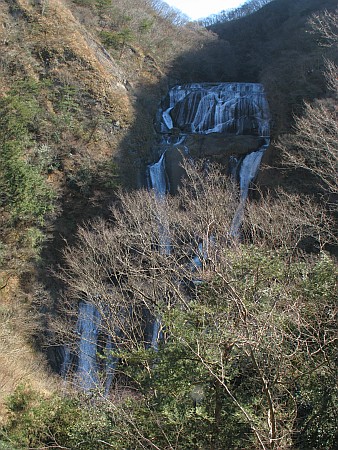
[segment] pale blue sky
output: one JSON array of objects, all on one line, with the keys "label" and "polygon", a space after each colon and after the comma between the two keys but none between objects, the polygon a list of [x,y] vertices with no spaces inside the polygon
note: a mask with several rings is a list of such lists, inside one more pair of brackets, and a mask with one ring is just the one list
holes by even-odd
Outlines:
[{"label": "pale blue sky", "polygon": [[169,5],[179,9],[193,20],[206,17],[224,10],[235,8],[242,5],[247,0],[163,0]]}]

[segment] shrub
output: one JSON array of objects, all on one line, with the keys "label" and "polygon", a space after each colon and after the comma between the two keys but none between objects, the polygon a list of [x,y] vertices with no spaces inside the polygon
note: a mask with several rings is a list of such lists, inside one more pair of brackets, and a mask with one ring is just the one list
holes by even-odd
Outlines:
[{"label": "shrub", "polygon": [[38,103],[35,97],[38,86],[30,83],[27,85],[18,85],[5,97],[0,100],[0,108],[3,112],[0,121],[0,143],[2,148],[0,156],[0,187],[1,193],[0,204],[10,215],[12,221],[19,221],[39,224],[43,224],[45,215],[53,210],[53,204],[54,194],[52,190],[47,184],[38,167],[30,164],[27,157],[28,149],[32,144],[32,138],[36,119],[40,110]]},{"label": "shrub", "polygon": [[112,425],[108,413],[101,404],[95,406],[91,405],[83,399],[71,397],[63,397],[56,395],[46,398],[34,391],[28,386],[20,385],[8,399],[7,406],[9,413],[9,419],[2,431],[4,443],[8,441],[15,445],[24,448],[32,447],[36,448],[52,446],[64,446],[68,448],[77,448],[82,450],[105,449],[106,447],[102,441],[109,438]]},{"label": "shrub", "polygon": [[10,212],[12,221],[19,221],[43,224],[45,215],[53,210],[52,202],[54,195],[50,187],[47,186],[43,177],[35,167],[30,166],[22,158],[20,148],[14,145],[8,145],[4,147],[0,165],[0,185],[2,192],[2,199],[1,204]]}]

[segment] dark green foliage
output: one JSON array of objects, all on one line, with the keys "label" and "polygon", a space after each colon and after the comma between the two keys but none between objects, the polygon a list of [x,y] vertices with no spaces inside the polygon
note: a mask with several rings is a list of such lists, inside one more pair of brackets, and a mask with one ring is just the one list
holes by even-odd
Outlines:
[{"label": "dark green foliage", "polygon": [[8,144],[4,146],[2,154],[0,186],[2,191],[2,204],[10,213],[12,220],[32,223],[43,224],[46,213],[53,211],[52,201],[54,196],[51,190],[46,184],[44,179],[36,168],[30,166],[22,159],[22,155],[18,146]]},{"label": "dark green foliage", "polygon": [[[74,299],[82,297],[84,285],[88,293],[96,293],[93,302],[102,311],[103,303],[109,314],[102,321],[119,325],[118,333],[110,325],[107,330],[117,348],[113,354],[120,362],[117,368],[117,391],[130,398],[112,407],[123,423],[123,438],[130,448],[142,448],[139,443],[152,442],[160,448],[195,449],[249,448],[297,448],[321,439],[322,448],[330,448],[333,397],[328,399],[327,391],[313,388],[324,380],[330,387],[334,387],[335,315],[335,285],[336,269],[333,260],[327,254],[307,255],[297,249],[298,235],[305,236],[309,218],[303,225],[298,203],[293,207],[293,197],[288,196],[291,219],[296,208],[296,221],[281,217],[279,226],[283,232],[271,245],[270,237],[264,237],[282,207],[275,199],[265,205],[264,212],[270,219],[268,225],[260,224],[261,234],[227,244],[224,238],[224,214],[217,220],[221,198],[229,199],[232,191],[230,185],[225,195],[221,174],[210,170],[211,179],[191,177],[175,197],[167,197],[165,205],[172,253],[159,252],[156,244],[158,225],[154,198],[146,192],[121,195],[122,208],[113,211],[114,225],[101,221],[93,224],[93,228],[80,230],[78,244],[65,253],[69,270],[63,280],[71,287]],[[138,315],[146,303],[153,316],[162,318],[163,339],[157,352],[142,341],[142,326]],[[214,217],[212,242],[200,268],[192,271],[185,261],[191,261],[191,247],[197,229],[206,230],[210,217]],[[246,227],[258,226],[261,204],[248,215]],[[318,420],[325,405],[329,406],[324,421]],[[213,182],[220,190],[209,192]],[[312,215],[316,216],[314,207],[309,207]],[[230,204],[225,210],[232,216]],[[123,308],[123,322],[119,318]]]},{"label": "dark green foliage", "polygon": [[[308,300],[308,320],[316,330],[316,336],[323,344],[317,359],[318,368],[314,371],[309,370],[298,384],[296,397],[298,404],[297,428],[299,432],[294,434],[297,447],[303,450],[308,449],[323,449],[328,450],[333,449],[337,440],[338,418],[337,409],[338,399],[337,378],[338,374],[336,354],[335,337],[332,333],[337,302],[337,293],[336,289],[337,273],[331,259],[324,254],[299,287]],[[316,339],[307,339],[306,345],[310,360],[311,351],[314,352],[317,344]]]},{"label": "dark green foliage", "polygon": [[75,172],[70,174],[67,180],[69,186],[73,189],[80,191],[82,194],[87,195],[96,190],[100,190],[111,191],[116,190],[119,184],[119,178],[117,166],[112,160],[105,160],[94,165],[89,161],[85,163]]},{"label": "dark green foliage", "polygon": [[[87,450],[114,448],[118,450],[146,448],[215,450],[260,448],[254,430],[264,437],[265,448],[323,449],[334,449],[337,424],[336,406],[337,400],[335,356],[335,265],[325,253],[316,258],[298,257],[295,250],[273,251],[258,245],[238,244],[238,248],[226,248],[223,238],[215,262],[217,272],[210,263],[204,282],[192,287],[187,302],[158,311],[164,326],[164,341],[156,352],[143,346],[114,354],[120,358],[115,390],[109,399],[53,396],[46,398],[21,385],[8,400],[9,420],[1,435],[0,449],[62,447]],[[37,246],[41,238],[32,224],[42,224],[46,214],[52,210],[52,194],[45,182],[45,175],[56,168],[59,160],[51,148],[39,141],[39,125],[43,116],[39,99],[43,85],[35,82],[19,84],[1,100],[0,135],[1,143],[0,170],[1,206],[13,220],[29,223],[26,238]],[[208,59],[190,55],[193,71],[187,66],[187,77],[238,79],[236,73],[246,81],[264,79],[261,70],[268,54],[275,67],[266,78],[272,91],[280,93],[274,86],[275,69],[281,67],[289,75],[289,63],[298,60],[298,53],[287,47],[278,63],[273,62],[280,51],[269,38],[285,18],[281,11],[276,23],[268,22],[266,32],[252,26],[242,27],[241,33],[232,33],[232,25],[223,32],[228,42],[216,43],[205,50]],[[73,0],[78,4],[97,8],[101,17],[109,11],[111,23],[100,34],[103,44],[122,53],[136,34],[143,37],[153,29],[153,21],[147,17],[132,24],[127,14],[112,15],[112,2],[107,0]],[[76,87],[64,85],[53,88],[52,104],[55,112],[52,141],[62,142],[62,133],[71,132],[74,137],[87,135],[81,120],[81,92]],[[115,189],[116,167],[108,161],[94,164],[82,162],[67,174],[68,186],[88,196],[94,189]],[[310,97],[325,92],[315,78],[320,69],[311,60],[299,62],[302,77],[295,63],[292,79],[297,79],[292,95],[288,97],[288,111],[301,102],[305,92]],[[279,436],[278,444],[269,442],[269,394],[272,400]],[[253,42],[265,49],[259,54],[250,48]],[[305,34],[298,47],[310,45]],[[290,86],[289,77],[276,85]],[[199,59],[204,67],[205,73],[195,64]],[[6,246],[1,246],[0,257],[5,254]],[[131,258],[138,258],[134,246]],[[166,293],[171,300],[175,293]]]},{"label": "dark green foliage", "polygon": [[[145,348],[141,343],[131,351],[115,351],[114,355],[121,360],[116,370],[123,385],[117,379],[116,396],[101,402],[93,398],[54,397],[46,399],[22,386],[9,398],[8,405],[10,419],[2,435],[21,448],[57,445],[86,450],[106,448],[125,449],[151,448],[150,441],[159,448],[214,450],[259,448],[254,430],[264,439],[266,435],[268,400],[272,399],[281,448],[317,449],[330,450],[334,447],[337,419],[335,406],[337,399],[335,361],[335,319],[334,315],[336,270],[332,259],[324,254],[316,258],[292,258],[285,250],[278,252],[254,246],[244,246],[240,249],[226,251],[227,270],[196,286],[189,304],[161,311],[164,328],[164,339],[157,351]],[[274,449],[265,438],[265,448]]]},{"label": "dark green foliage", "polygon": [[[173,334],[165,344],[161,345],[159,351],[155,352],[151,349],[130,355],[125,358],[126,365],[123,369],[143,394],[142,400],[131,401],[130,406],[132,408],[130,412],[143,436],[155,442],[161,448],[165,448],[170,442],[177,449],[214,449],[228,448],[237,449],[244,448],[251,434],[250,428],[237,413],[232,403],[222,390],[218,382],[203,365],[197,356],[192,352],[187,343],[196,347],[196,335],[206,332],[200,320],[202,308],[197,309],[186,314],[182,313],[173,314],[165,320],[166,325],[175,333],[179,328],[179,336]],[[229,379],[234,380],[238,372],[232,368]],[[137,442],[132,440],[132,432],[129,436],[131,448],[135,446]],[[214,339],[210,330],[210,343]]]},{"label": "dark green foliage", "polygon": [[96,4],[96,0],[73,0],[74,3],[81,6],[94,6]]},{"label": "dark green foliage", "polygon": [[120,48],[121,42],[121,38],[120,33],[113,31],[108,31],[104,30],[100,32],[100,37],[103,43],[106,47],[110,47],[116,50]]},{"label": "dark green foliage", "polygon": [[124,27],[119,31],[108,31],[104,30],[100,32],[100,37],[104,45],[108,47],[108,48],[112,48],[120,51],[119,58],[121,58],[125,50],[126,46],[132,42],[134,38],[132,30],[129,28]]},{"label": "dark green foliage", "polygon": [[[256,428],[263,430],[264,417],[268,404],[263,391],[262,376],[267,380],[278,417],[277,423],[284,424],[286,431],[292,424],[295,405],[297,413],[292,436],[294,444],[286,440],[284,444],[303,449],[332,449],[335,441],[334,432],[337,421],[335,406],[337,399],[335,382],[336,374],[334,364],[335,336],[334,306],[335,302],[335,267],[332,260],[324,255],[315,263],[300,261],[285,264],[290,256],[253,247],[248,247],[240,252],[228,252],[227,261],[231,267],[231,290],[219,277],[198,287],[195,300],[187,307],[162,314],[167,336],[165,344],[155,353],[149,350],[147,359],[144,352],[139,352],[139,365],[135,353],[128,358],[125,371],[137,384],[144,396],[144,403],[136,403],[133,408],[134,417],[145,436],[154,440],[162,448],[166,448],[161,433],[172,443],[180,436],[178,448],[214,449],[221,448],[237,449],[251,448],[255,441],[253,432],[243,413],[250,414]],[[299,302],[298,311],[301,317],[300,323],[292,317],[292,306],[295,301]],[[240,305],[245,308],[246,317],[241,319]]]},{"label": "dark green foliage", "polygon": [[[11,443],[5,442],[1,440],[0,440],[0,450],[19,450],[18,447],[13,446]],[[0,439],[1,439],[1,435],[0,434]]]},{"label": "dark green foliage", "polygon": [[296,448],[303,450],[330,450],[334,448],[337,441],[338,417],[337,411],[338,397],[338,393],[336,381],[337,379],[337,371],[333,370],[329,371],[323,371],[319,370],[316,374],[309,374],[308,378],[300,389],[297,396],[298,406],[297,429],[294,438]]},{"label": "dark green foliage", "polygon": [[10,214],[11,220],[31,223],[42,224],[47,213],[53,211],[53,201],[54,195],[51,189],[47,184],[38,167],[30,164],[28,160],[28,150],[33,144],[32,140],[40,110],[36,96],[40,86],[35,82],[19,83],[8,95],[0,100],[0,108],[2,112],[0,120],[0,143],[1,147],[0,162],[0,173],[1,205]]},{"label": "dark green foliage", "polygon": [[90,450],[94,448],[99,450],[108,448],[100,440],[109,439],[112,428],[111,420],[108,416],[105,407],[95,407],[78,398],[54,396],[50,398],[45,398],[33,391],[29,387],[20,385],[8,400],[7,404],[10,417],[6,427],[2,431],[2,439],[16,444],[20,448],[32,447],[36,448],[60,445],[83,450]]},{"label": "dark green foliage", "polygon": [[94,3],[98,9],[99,11],[103,11],[106,8],[112,7],[112,0],[92,0],[92,3]]},{"label": "dark green foliage", "polygon": [[154,20],[148,19],[150,18],[146,18],[141,21],[141,22],[138,29],[139,33],[142,34],[149,32],[152,28],[154,24]]}]

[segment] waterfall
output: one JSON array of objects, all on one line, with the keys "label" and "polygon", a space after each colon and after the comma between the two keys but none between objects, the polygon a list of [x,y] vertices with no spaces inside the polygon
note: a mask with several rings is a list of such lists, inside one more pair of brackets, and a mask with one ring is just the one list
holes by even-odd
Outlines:
[{"label": "waterfall", "polygon": [[[232,157],[234,173],[238,171],[240,190],[240,202],[234,216],[231,228],[229,232],[231,236],[237,237],[242,223],[247,198],[250,185],[257,175],[264,152],[269,145],[270,125],[270,114],[263,86],[257,83],[196,83],[191,85],[176,86],[171,89],[159,112],[160,130],[165,136],[164,141],[170,143],[170,130],[177,129],[181,132],[176,142],[183,143],[187,134],[202,134],[221,133],[225,135],[238,135],[249,134],[262,137],[265,141],[263,145],[240,160]],[[155,192],[158,197],[160,205],[168,189],[164,151],[158,161],[148,167],[150,186]],[[163,212],[159,220],[161,248],[164,248],[166,252],[170,252],[169,232],[164,224],[167,223]],[[206,256],[203,243],[200,243],[191,263],[191,270],[193,271],[202,266],[202,261]],[[152,347],[157,349],[161,323],[159,318],[155,318],[153,325],[152,342]]]},{"label": "waterfall", "polygon": [[252,152],[245,156],[240,166],[239,174],[240,190],[240,202],[234,216],[231,227],[230,235],[234,237],[238,237],[244,214],[245,209],[245,205],[248,195],[249,188],[251,183],[256,177],[259,170],[260,164],[265,151],[268,147],[270,142],[268,138],[266,138],[265,143],[258,151]]},{"label": "waterfall", "polygon": [[167,192],[167,185],[165,169],[165,151],[161,156],[158,162],[148,166],[149,175],[151,184],[150,188],[152,188],[158,197],[164,197]]},{"label": "waterfall", "polygon": [[66,379],[68,373],[70,368],[71,362],[71,352],[68,346],[66,345],[64,345],[61,350],[62,352],[63,359],[60,370],[60,373],[63,379]]},{"label": "waterfall", "polygon": [[[157,203],[157,216],[159,231],[159,251],[163,254],[170,254],[171,250],[171,246],[169,234],[169,226],[167,222],[164,205],[165,196],[168,191],[168,187],[165,166],[165,153],[164,151],[158,162],[148,166],[148,170],[150,182],[149,188],[154,190],[155,194],[158,198]],[[161,321],[160,317],[155,317],[153,320],[151,342],[151,347],[156,350],[158,349],[158,343],[161,332]]]},{"label": "waterfall", "polygon": [[152,328],[151,347],[152,348],[156,351],[158,350],[158,343],[160,339],[161,335],[161,331],[162,325],[161,320],[159,317],[155,317],[153,323]]},{"label": "waterfall", "polygon": [[115,372],[116,366],[118,362],[118,358],[117,358],[111,355],[115,347],[112,342],[112,340],[111,336],[108,336],[105,349],[105,354],[106,358],[105,367],[106,376],[105,387],[105,395],[106,397],[109,393],[110,388],[112,384]]},{"label": "waterfall", "polygon": [[77,324],[77,331],[80,336],[77,375],[79,381],[79,385],[85,390],[89,390],[98,386],[98,371],[96,358],[97,348],[97,342],[101,321],[101,317],[99,312],[95,306],[88,302],[82,301],[79,305],[79,312]]},{"label": "waterfall", "polygon": [[263,86],[258,83],[198,83],[194,84],[173,87],[164,101],[160,113],[160,130],[164,133],[170,132],[173,128],[177,128],[183,132],[203,134],[217,133],[234,134],[250,134],[267,137],[269,136],[269,126],[270,114]]},{"label": "waterfall", "polygon": [[[260,83],[196,83],[188,85],[176,85],[170,90],[160,110],[160,129],[162,133],[169,133],[173,129],[179,129],[182,135],[187,134],[202,134],[221,133],[225,135],[255,135],[264,138],[264,145],[239,160],[233,156],[229,157],[233,177],[238,174],[241,198],[231,226],[230,235],[238,236],[242,221],[247,197],[250,185],[257,175],[263,155],[269,145],[270,129],[270,114],[264,88]],[[196,255],[193,263],[198,266],[202,263]],[[164,171],[163,161],[160,165]]]},{"label": "waterfall", "polygon": [[[163,254],[171,254],[169,228],[165,212],[165,197],[170,188],[166,171],[166,152],[170,152],[170,146],[175,147],[182,144],[187,154],[189,150],[184,145],[187,134],[203,134],[220,133],[224,135],[254,135],[264,139],[264,144],[259,148],[243,156],[229,155],[229,159],[233,168],[232,175],[239,178],[241,198],[229,232],[233,236],[238,236],[242,221],[249,188],[256,176],[264,153],[269,144],[270,118],[269,110],[263,86],[256,83],[196,83],[187,85],[176,86],[171,89],[162,104],[158,114],[158,129],[167,148],[161,151],[157,162],[148,166],[149,189],[153,189],[158,201],[159,251]],[[79,314],[77,324],[77,331],[79,335],[79,352],[77,374],[80,386],[86,391],[98,386],[98,367],[96,357],[101,318],[97,309],[90,303],[84,301],[79,304]],[[117,359],[112,356],[114,346],[110,336],[106,340],[105,352],[107,357],[105,365],[106,377],[106,395],[112,383]],[[160,317],[152,317],[150,344],[153,349],[157,350],[162,326]],[[201,266],[206,255],[207,243],[201,241],[191,262],[191,271]],[[70,361],[69,353],[65,346],[63,369],[65,374]]]}]

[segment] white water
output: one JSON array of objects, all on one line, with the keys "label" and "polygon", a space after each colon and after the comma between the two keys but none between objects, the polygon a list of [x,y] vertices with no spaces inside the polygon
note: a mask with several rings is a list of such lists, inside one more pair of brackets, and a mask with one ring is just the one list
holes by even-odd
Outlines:
[{"label": "white water", "polygon": [[[270,113],[263,85],[256,83],[197,83],[189,85],[175,86],[170,90],[161,113],[161,132],[167,132],[176,127],[183,132],[202,134],[218,133],[229,134],[250,134],[264,137],[266,142],[261,148],[245,156],[242,161],[236,162],[239,167],[239,178],[241,194],[241,203],[235,216],[231,234],[236,234],[240,227],[242,216],[241,210],[244,206],[250,185],[257,175],[264,152],[269,145],[270,127]],[[153,165],[154,170],[165,170],[163,156],[159,162]],[[163,175],[157,174],[159,181]]]},{"label": "white water", "polygon": [[230,233],[231,237],[238,237],[243,219],[245,210],[245,205],[248,195],[250,185],[254,180],[258,173],[261,161],[265,151],[269,145],[269,139],[267,138],[265,144],[257,151],[247,154],[240,165],[239,177],[240,185],[240,193],[241,195],[240,202],[233,218]]},{"label": "white water", "polygon": [[[171,251],[171,244],[169,234],[169,227],[165,211],[165,204],[164,206],[165,196],[169,190],[165,167],[165,151],[161,156],[158,162],[148,166],[149,177],[151,185],[149,187],[154,190],[155,193],[158,198],[157,205],[157,215],[159,231],[159,253],[169,255]],[[153,322],[152,329],[151,346],[154,350],[158,351],[158,342],[160,337],[162,325],[160,317],[154,317]]]},{"label": "white water", "polygon": [[162,323],[160,318],[155,318],[153,322],[152,331],[151,346],[156,352],[158,349],[158,343],[160,339],[161,335],[162,327]]},{"label": "white water", "polygon": [[118,358],[117,358],[111,355],[114,349],[114,346],[112,342],[111,336],[108,336],[105,349],[105,354],[106,358],[105,365],[106,376],[105,387],[105,396],[109,395],[110,388],[112,384],[115,373],[116,366],[118,362]]},{"label": "white water", "polygon": [[153,189],[157,196],[162,197],[166,195],[167,189],[167,185],[165,167],[165,153],[163,153],[160,158],[158,162],[153,164],[149,166],[149,173],[151,184],[151,188]]},{"label": "white water", "polygon": [[263,86],[257,83],[221,83],[217,84],[205,83],[200,83],[173,87],[170,91],[165,105],[162,109],[161,122],[161,131],[165,133],[176,127],[183,132],[206,134],[213,133],[240,134],[252,134],[269,137],[269,124],[270,114]]},{"label": "white water", "polygon": [[66,379],[71,363],[71,354],[70,350],[68,346],[64,345],[62,349],[63,355],[63,361],[61,365],[60,373],[62,377],[62,378]]},{"label": "white water", "polygon": [[[241,200],[234,217],[230,232],[231,236],[238,236],[243,217],[245,205],[250,185],[256,176],[265,150],[269,144],[269,136],[270,132],[269,123],[270,117],[268,105],[262,85],[253,83],[223,83],[217,84],[199,83],[182,86],[176,86],[170,90],[165,106],[161,109],[160,128],[162,133],[167,133],[175,127],[182,131],[177,137],[167,136],[167,144],[176,138],[176,145],[183,143],[185,138],[185,133],[209,134],[214,132],[228,134],[248,134],[256,135],[266,138],[266,144],[237,162],[239,166],[239,178],[241,194]],[[81,302],[79,306],[79,315],[77,325],[77,329],[80,336],[78,367],[77,374],[80,385],[84,390],[89,390],[97,386],[98,380],[98,370],[96,358],[98,334],[101,320],[98,310],[88,302]],[[148,167],[150,183],[149,187],[155,191],[159,204],[158,212],[159,234],[159,251],[166,255],[171,252],[168,226],[164,211],[165,196],[169,189],[165,167],[165,152],[158,161]],[[112,342],[109,337],[106,344],[106,395],[112,383],[117,359],[111,356],[113,348]],[[151,347],[157,350],[162,326],[160,317],[154,317],[152,325]],[[208,257],[201,242],[192,261],[192,270],[202,266],[202,260]],[[64,372],[69,360],[65,351]]]},{"label": "white water", "polygon": [[[184,133],[208,134],[212,133],[257,135],[265,138],[265,144],[256,151],[250,153],[241,160],[236,160],[233,174],[239,173],[239,178],[241,197],[240,203],[234,216],[230,232],[230,236],[238,236],[242,221],[247,197],[250,185],[257,175],[263,155],[269,144],[270,128],[270,113],[263,86],[257,83],[221,83],[217,84],[205,83],[196,83],[191,85],[175,86],[170,90],[161,113],[161,131],[165,133],[174,128],[178,128]],[[195,256],[192,263],[196,266],[202,265],[199,257]],[[161,170],[166,169],[161,158],[161,165],[156,167]],[[159,180],[162,175],[158,175]]]},{"label": "white water", "polygon": [[77,331],[80,336],[79,349],[79,354],[77,376],[80,387],[86,391],[97,387],[98,383],[98,375],[96,355],[97,351],[97,341],[101,320],[100,314],[95,306],[90,303],[82,301],[79,305],[79,314],[77,324]]}]

